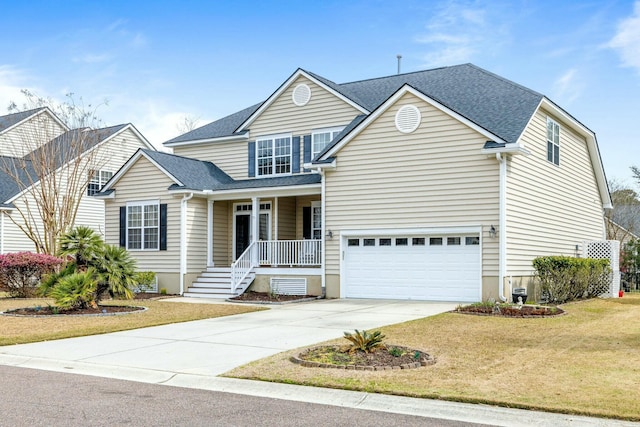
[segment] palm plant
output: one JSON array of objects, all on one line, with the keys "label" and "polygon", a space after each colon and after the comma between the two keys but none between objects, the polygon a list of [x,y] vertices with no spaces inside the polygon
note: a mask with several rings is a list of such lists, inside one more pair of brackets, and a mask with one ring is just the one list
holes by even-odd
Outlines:
[{"label": "palm plant", "polygon": [[60,255],[73,257],[78,268],[86,268],[99,253],[104,245],[104,243],[99,235],[95,231],[88,227],[84,226],[80,226],[75,228],[60,238]]},{"label": "palm plant", "polygon": [[84,272],[71,274],[59,279],[55,286],[49,292],[49,296],[55,300],[57,306],[63,309],[80,309],[90,307],[97,307],[97,303],[95,299],[95,295],[97,284],[95,271],[91,268]]},{"label": "palm plant", "polygon": [[96,291],[96,300],[99,301],[103,295],[107,292],[113,296],[123,297],[127,299],[133,298],[133,293],[132,289],[136,284],[136,262],[124,248],[118,246],[108,245],[104,245],[98,256],[91,261],[91,266],[96,269],[98,280],[98,287]]}]

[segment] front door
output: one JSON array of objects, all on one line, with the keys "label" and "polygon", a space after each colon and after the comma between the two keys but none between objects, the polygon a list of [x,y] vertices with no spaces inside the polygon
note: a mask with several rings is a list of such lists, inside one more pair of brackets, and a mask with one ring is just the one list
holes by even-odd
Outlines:
[{"label": "front door", "polygon": [[234,259],[238,259],[242,254],[246,250],[250,243],[251,215],[249,214],[241,214],[235,216],[235,255]]},{"label": "front door", "polygon": [[[236,204],[234,210],[234,260],[237,260],[249,246],[252,240],[251,213],[252,205],[248,204]],[[270,213],[271,203],[260,203],[259,226],[259,235],[258,240],[269,240],[271,235],[271,215]]]}]

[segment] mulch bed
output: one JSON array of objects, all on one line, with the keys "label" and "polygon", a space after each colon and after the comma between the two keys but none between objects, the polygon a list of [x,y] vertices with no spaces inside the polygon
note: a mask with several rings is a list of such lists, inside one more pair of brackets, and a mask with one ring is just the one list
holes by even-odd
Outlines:
[{"label": "mulch bed", "polygon": [[[323,346],[311,348],[296,356],[291,357],[291,361],[306,367],[314,367],[371,371],[390,370],[411,369],[434,364],[436,360],[425,352],[401,346],[385,345],[370,353],[362,351],[349,352],[347,347],[333,346]],[[392,354],[394,350],[396,354]]]},{"label": "mulch bed", "polygon": [[260,292],[248,291],[236,297],[229,298],[230,301],[253,302],[260,303],[277,303],[297,301],[316,299],[319,297],[312,295],[290,295],[272,294],[264,292]]},{"label": "mulch bed", "polygon": [[122,306],[114,306],[104,305],[97,308],[76,309],[68,310],[62,310],[54,306],[20,308],[12,310],[9,310],[4,314],[22,316],[54,316],[58,315],[62,316],[67,315],[105,315],[114,314],[129,313],[146,310],[146,307]]},{"label": "mulch bed", "polygon": [[497,308],[493,307],[467,305],[469,306],[458,307],[453,311],[457,313],[505,317],[516,318],[527,318],[552,317],[561,315],[566,313],[562,309],[555,307],[542,306],[524,305],[520,307],[516,306],[502,307]]}]

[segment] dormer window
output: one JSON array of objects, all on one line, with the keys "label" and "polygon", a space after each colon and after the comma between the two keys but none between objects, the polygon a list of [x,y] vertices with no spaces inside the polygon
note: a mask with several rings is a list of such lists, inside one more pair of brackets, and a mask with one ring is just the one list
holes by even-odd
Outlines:
[{"label": "dormer window", "polygon": [[292,154],[292,138],[289,133],[288,135],[276,135],[262,138],[256,140],[256,150],[257,176],[271,176],[285,174],[291,174]]},{"label": "dormer window", "polygon": [[337,127],[333,128],[320,129],[312,131],[312,154],[311,158],[314,159],[345,127]]}]

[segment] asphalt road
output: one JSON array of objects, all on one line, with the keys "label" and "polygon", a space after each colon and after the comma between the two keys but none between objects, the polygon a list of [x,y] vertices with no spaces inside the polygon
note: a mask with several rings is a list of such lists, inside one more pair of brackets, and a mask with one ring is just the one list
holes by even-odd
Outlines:
[{"label": "asphalt road", "polygon": [[436,426],[451,427],[480,425],[437,419],[290,401],[134,382],[5,366],[0,366],[0,426],[230,426]]}]

